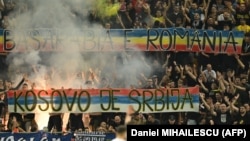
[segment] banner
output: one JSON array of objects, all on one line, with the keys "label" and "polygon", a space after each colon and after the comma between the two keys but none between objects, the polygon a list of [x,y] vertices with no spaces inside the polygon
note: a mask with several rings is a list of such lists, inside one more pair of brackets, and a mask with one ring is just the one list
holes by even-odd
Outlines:
[{"label": "banner", "polygon": [[71,141],[71,138],[74,136],[71,134],[63,135],[59,135],[48,133],[39,132],[35,133],[7,133],[1,132],[0,135],[0,141]]},{"label": "banner", "polygon": [[8,104],[9,112],[28,113],[38,113],[42,112],[55,113],[61,113],[74,112],[78,113],[91,112],[126,112],[128,105],[133,106],[135,110],[143,113],[154,112],[179,112],[190,111],[199,112],[199,87],[192,87],[190,88],[184,88],[162,89],[70,89],[48,90],[34,90],[24,91],[20,90],[8,92]]},{"label": "banner", "polygon": [[86,29],[71,31],[67,31],[52,29],[36,29],[20,31],[0,30],[0,52],[14,52],[34,50],[45,51],[62,51],[68,49],[80,51],[84,52],[89,51],[164,51],[174,51],[197,52],[216,53],[237,54],[241,53],[241,48],[244,35],[243,32],[237,31],[228,31],[206,30],[199,30],[179,28],[166,28],[164,29],[122,29],[102,30]]},{"label": "banner", "polygon": [[[66,135],[59,135],[48,133],[41,132],[33,133],[10,133],[0,132],[0,141],[75,141],[80,141],[77,137],[84,134],[78,133],[76,134],[70,133]],[[91,137],[89,132],[89,136],[85,136],[88,137],[85,139],[91,139],[87,141],[109,141],[110,141],[115,138],[115,134],[113,133],[105,133],[105,138],[101,140],[100,139],[100,136],[93,133]],[[99,139],[99,140],[95,140],[95,139]]]},{"label": "banner", "polygon": [[113,140],[116,136],[115,133],[110,133],[94,132],[86,132],[84,131],[80,133],[74,133],[74,141],[112,141],[112,138]]}]

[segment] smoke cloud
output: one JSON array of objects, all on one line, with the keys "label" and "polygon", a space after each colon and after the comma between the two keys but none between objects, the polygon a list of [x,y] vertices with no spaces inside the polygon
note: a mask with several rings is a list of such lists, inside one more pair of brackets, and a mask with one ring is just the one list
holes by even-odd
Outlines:
[{"label": "smoke cloud", "polygon": [[[73,37],[84,34],[82,29],[94,30],[103,28],[101,25],[93,25],[89,26],[88,17],[89,11],[93,11],[92,7],[95,7],[97,1],[87,0],[20,0],[15,10],[9,17],[12,22],[13,32],[15,36],[13,40],[17,41],[23,35],[19,32],[32,29],[42,29],[60,31],[60,36],[64,38],[60,45],[64,47],[58,49],[58,51],[41,51],[38,49],[31,46],[26,46],[25,52],[13,52],[8,55],[7,60],[9,68],[9,77],[12,81],[16,82],[20,81],[21,74],[28,74],[29,83],[29,87],[32,86],[37,89],[48,89],[73,88],[77,89],[82,88],[88,88],[87,82],[94,79],[95,82],[93,87],[129,88],[137,85],[141,73],[143,73],[147,76],[150,72],[150,68],[146,67],[143,58],[145,58],[143,54],[139,52],[84,52],[80,49],[78,44],[71,41]],[[48,116],[41,113],[35,117],[41,130],[48,119]],[[42,36],[51,36],[46,33],[38,33]],[[64,125],[68,120],[69,119],[64,119]],[[105,83],[99,83],[105,79]],[[50,40],[43,42],[54,42]]]},{"label": "smoke cloud", "polygon": [[[27,46],[26,51],[21,53],[11,53],[8,57],[9,70],[11,79],[16,79],[15,82],[18,82],[16,74],[27,73],[31,82],[35,83],[37,89],[64,88],[86,88],[85,82],[94,78],[96,78],[96,87],[101,80],[105,79],[110,83],[108,87],[129,87],[137,84],[139,75],[143,73],[149,74],[150,68],[145,67],[144,61],[142,60],[143,54],[139,52],[84,52],[80,49],[78,44],[71,41],[73,37],[83,34],[85,34],[83,29],[93,30],[100,29],[101,25],[89,26],[88,17],[89,11],[93,11],[96,6],[98,1],[66,0],[27,0],[23,1],[19,1],[17,9],[10,17],[15,20],[13,34],[21,36],[20,31],[28,29],[44,29],[59,32],[61,37],[66,37],[61,44],[62,48],[58,49],[60,51],[40,51],[31,46]],[[51,36],[44,33],[39,33],[40,36]],[[43,42],[51,42],[49,40]],[[14,39],[18,40],[16,36]]]}]

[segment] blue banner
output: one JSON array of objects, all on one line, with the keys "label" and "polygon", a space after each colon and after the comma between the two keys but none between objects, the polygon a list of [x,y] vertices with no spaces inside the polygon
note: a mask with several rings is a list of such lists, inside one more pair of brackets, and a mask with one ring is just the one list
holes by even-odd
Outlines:
[{"label": "blue banner", "polygon": [[[42,132],[32,133],[20,133],[0,132],[0,141],[74,141],[74,140],[76,141],[75,137],[73,133],[70,133],[66,135],[55,134]],[[114,137],[115,139],[115,134],[111,133],[106,133],[105,136],[105,141],[111,141]],[[95,138],[98,137],[100,136],[96,136],[96,137],[94,135],[91,137]]]},{"label": "blue banner", "polygon": [[62,135],[50,134],[52,133],[37,132],[39,133],[0,133],[0,141],[71,141],[71,140],[73,136],[72,134]]}]

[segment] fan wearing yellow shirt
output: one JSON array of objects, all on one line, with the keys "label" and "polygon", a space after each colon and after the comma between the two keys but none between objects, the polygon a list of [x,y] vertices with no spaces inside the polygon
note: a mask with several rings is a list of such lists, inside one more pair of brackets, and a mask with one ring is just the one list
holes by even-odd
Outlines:
[{"label": "fan wearing yellow shirt", "polygon": [[156,17],[152,17],[153,21],[153,22],[158,21],[161,23],[164,23],[165,25],[165,19],[161,11],[159,10],[157,10],[156,13]]},{"label": "fan wearing yellow shirt", "polygon": [[[165,19],[167,10],[169,9],[169,5],[165,4],[167,3],[166,2],[162,3],[162,5],[163,11],[159,10],[156,11],[155,16],[156,17],[152,16],[152,14],[149,6],[147,7],[148,13],[150,17],[151,21],[151,27],[156,28],[160,27],[163,28],[166,26],[165,23]],[[157,23],[157,27],[156,25]]]},{"label": "fan wearing yellow shirt", "polygon": [[250,26],[246,24],[246,19],[242,18],[240,20],[240,25],[236,26],[236,28],[235,29],[239,31],[244,31],[242,32],[246,33],[250,32]]}]

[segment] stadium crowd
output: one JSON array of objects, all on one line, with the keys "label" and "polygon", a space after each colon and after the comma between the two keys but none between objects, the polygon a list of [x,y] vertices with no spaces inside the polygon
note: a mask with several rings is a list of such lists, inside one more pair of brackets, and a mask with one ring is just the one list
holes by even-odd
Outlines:
[{"label": "stadium crowd", "polygon": [[[129,84],[123,84],[126,75],[114,78],[110,77],[105,77],[94,70],[89,70],[83,71],[80,75],[84,84],[83,88],[131,88],[144,89],[173,88],[190,87],[199,86],[200,90],[200,109],[199,113],[191,112],[165,113],[145,114],[134,112],[133,107],[129,107],[128,113],[103,113],[93,114],[71,113],[67,127],[67,131],[86,130],[95,131],[114,132],[119,125],[130,124],[151,124],[155,125],[159,124],[192,125],[229,125],[250,124],[250,70],[249,66],[250,62],[250,2],[246,0],[163,0],[119,0],[120,7],[117,15],[103,16],[94,8],[88,12],[88,21],[92,24],[102,24],[104,28],[119,29],[123,29],[174,28],[187,28],[211,30],[235,30],[244,32],[244,36],[241,54],[217,54],[185,52],[142,52],[147,58],[151,58],[152,61],[143,60],[145,67],[145,72],[137,72],[136,81]],[[38,128],[33,114],[26,114],[10,113],[8,118],[6,118],[7,109],[7,100],[6,91],[11,90],[26,89],[36,89],[36,82],[29,78],[32,74],[25,74],[17,86],[14,86],[8,75],[8,65],[6,62],[6,55],[1,55],[1,72],[0,87],[1,91],[0,98],[2,120],[1,131],[20,132],[37,132]],[[21,12],[29,9],[29,5],[25,5],[25,0],[22,4],[18,5],[13,1],[4,0],[5,4],[1,4],[1,27],[4,29],[10,29],[15,28],[13,21],[14,16],[18,16],[18,14],[12,15],[11,13],[16,10]],[[51,114],[48,125],[48,131],[63,131],[62,122],[62,114]],[[124,63],[124,59],[118,56],[113,64]],[[107,0],[106,3],[112,5],[115,1]],[[127,58],[134,58],[138,54],[134,53]],[[33,73],[37,73],[36,68],[32,67]],[[74,14],[82,17],[76,10]],[[53,73],[48,73],[48,80]],[[150,72],[146,71],[148,67]]]}]

